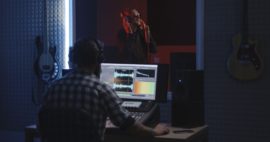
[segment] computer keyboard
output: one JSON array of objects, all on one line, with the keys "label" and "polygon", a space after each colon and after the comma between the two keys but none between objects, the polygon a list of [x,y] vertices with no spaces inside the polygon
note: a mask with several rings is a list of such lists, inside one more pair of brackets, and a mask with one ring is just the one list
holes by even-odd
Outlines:
[{"label": "computer keyboard", "polygon": [[[147,108],[148,109],[142,108],[137,108],[127,107],[128,112],[132,118],[133,118],[137,121],[148,126],[154,127],[159,121],[160,114],[160,110],[158,105],[154,103],[145,103],[147,104],[142,105],[144,104],[140,105],[143,106]],[[114,128],[116,127],[110,120],[108,116],[106,123],[106,128]],[[146,111],[147,110],[149,111]]]},{"label": "computer keyboard", "polygon": [[151,109],[154,104],[154,102],[152,101],[143,101],[140,105],[139,107],[134,107],[130,105],[131,106],[124,106],[128,111],[133,112],[147,112]]},{"label": "computer keyboard", "polygon": [[140,120],[145,114],[144,112],[129,112],[129,113],[131,116],[132,117],[136,120]]},{"label": "computer keyboard", "polygon": [[[129,112],[129,113],[131,116],[133,118],[137,121],[139,121],[144,117],[145,113],[143,112]],[[108,116],[106,123],[106,127],[109,128],[116,127],[110,120]]]}]

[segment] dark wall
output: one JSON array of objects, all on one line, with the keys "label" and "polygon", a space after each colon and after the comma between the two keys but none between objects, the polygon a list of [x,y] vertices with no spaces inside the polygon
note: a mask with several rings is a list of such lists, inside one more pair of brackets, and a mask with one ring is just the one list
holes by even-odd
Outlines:
[{"label": "dark wall", "polygon": [[97,1],[95,0],[76,0],[75,3],[75,29],[76,39],[83,37],[88,37],[88,36],[92,37],[96,37],[97,35]]},{"label": "dark wall", "polygon": [[195,35],[196,13],[195,15],[196,9],[196,0],[184,0],[186,1],[178,0],[161,1],[153,0],[148,0],[148,5],[147,9],[148,13],[148,21],[151,26],[152,35],[154,36],[158,45],[194,45],[195,43]]},{"label": "dark wall", "polygon": [[[0,129],[9,130],[18,130],[22,131],[26,125],[36,123],[36,114],[45,89],[44,84],[38,76],[34,73],[33,65],[38,59],[37,47],[36,47],[35,42],[36,36],[41,36],[43,42],[45,34],[44,11],[45,0],[29,0],[25,1],[15,0],[10,1],[5,0],[0,3],[1,15],[0,33],[1,33],[0,43],[2,51],[0,54],[1,63],[3,66],[0,73],[1,77],[0,93]],[[49,45],[55,45],[57,49],[56,58],[59,62],[60,67],[59,70],[61,70],[62,56],[64,36],[63,23],[64,0],[46,0],[47,4],[47,14],[48,22],[47,27]],[[82,12],[88,12],[90,13],[87,18],[95,20],[86,21],[77,25],[86,27],[88,29],[78,28],[78,36],[96,36],[96,9],[92,8],[88,11],[88,7],[85,3],[95,8],[96,2],[92,1],[89,2],[85,0],[78,3],[86,6],[82,8],[76,13],[80,14],[77,18],[82,19],[84,18],[79,16],[88,15]]]},{"label": "dark wall", "polygon": [[36,116],[36,112],[37,108],[32,102],[32,94],[34,89],[33,87],[36,81],[35,76],[33,70],[33,63],[35,59],[35,36],[42,34],[42,25],[43,5],[42,1],[30,0],[23,1],[19,0],[2,0],[0,3],[1,14],[0,21],[1,19],[0,30],[0,46],[1,50],[0,55],[0,61],[2,66],[0,70],[0,114],[0,129],[9,130],[23,130],[25,125],[31,124],[35,122]]},{"label": "dark wall", "polygon": [[249,26],[250,36],[258,40],[258,44],[257,48],[265,63],[264,71],[261,77],[256,80],[250,81],[240,81],[232,78],[228,72],[227,65],[227,61],[233,50],[232,41],[232,37],[239,33],[241,28],[242,12],[242,0],[205,0],[205,43],[204,47],[205,67],[205,90],[206,120],[210,128],[209,130],[210,142],[256,142],[270,141],[270,137],[269,133],[270,129],[270,115],[269,111],[270,105],[269,101],[270,97],[269,93],[270,91],[269,85],[270,77],[269,71],[270,59],[270,44],[269,40],[270,36],[270,20],[269,16],[270,10],[269,8],[270,4],[270,0],[257,0],[259,1],[248,0],[249,4]]}]

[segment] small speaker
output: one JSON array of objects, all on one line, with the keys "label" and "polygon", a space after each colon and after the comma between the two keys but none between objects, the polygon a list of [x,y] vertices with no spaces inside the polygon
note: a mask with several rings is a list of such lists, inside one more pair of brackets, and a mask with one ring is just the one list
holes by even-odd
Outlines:
[{"label": "small speaker", "polygon": [[177,72],[176,76],[173,80],[174,86],[174,88],[172,88],[172,115],[171,120],[172,126],[180,127],[184,127],[188,128],[200,126],[204,125],[204,109],[203,88],[203,71],[195,70],[182,70]]},{"label": "small speaker", "polygon": [[175,91],[173,89],[177,88],[176,86],[178,83],[174,80],[180,75],[180,71],[185,70],[195,70],[196,68],[196,55],[195,53],[185,52],[174,52],[170,54],[170,88],[171,91]]}]

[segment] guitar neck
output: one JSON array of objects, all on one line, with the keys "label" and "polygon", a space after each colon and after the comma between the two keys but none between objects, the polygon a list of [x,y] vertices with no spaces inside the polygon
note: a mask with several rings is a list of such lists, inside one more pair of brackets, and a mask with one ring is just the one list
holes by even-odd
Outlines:
[{"label": "guitar neck", "polygon": [[45,32],[44,39],[44,53],[48,54],[49,52],[49,48],[48,33],[48,25],[47,18],[48,20],[47,11],[47,0],[44,0],[44,34]]},{"label": "guitar neck", "polygon": [[242,3],[243,4],[242,11],[242,25],[241,29],[242,37],[244,39],[242,39],[244,43],[248,43],[249,32],[248,23],[249,25],[248,10],[248,0],[243,0]]}]

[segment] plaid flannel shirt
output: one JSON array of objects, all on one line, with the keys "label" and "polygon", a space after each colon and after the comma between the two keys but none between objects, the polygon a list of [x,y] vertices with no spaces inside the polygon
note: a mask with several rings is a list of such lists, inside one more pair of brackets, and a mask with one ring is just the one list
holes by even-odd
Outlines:
[{"label": "plaid flannel shirt", "polygon": [[97,126],[98,130],[97,130],[102,139],[104,139],[105,128],[107,116],[117,126],[123,129],[127,128],[133,124],[135,120],[131,117],[126,109],[121,106],[122,101],[111,87],[104,83],[99,81],[99,80],[95,75],[79,71],[75,71],[68,74],[62,78],[54,82],[48,89],[44,97],[44,101],[41,107],[72,107],[85,109],[92,115],[92,119]]}]

